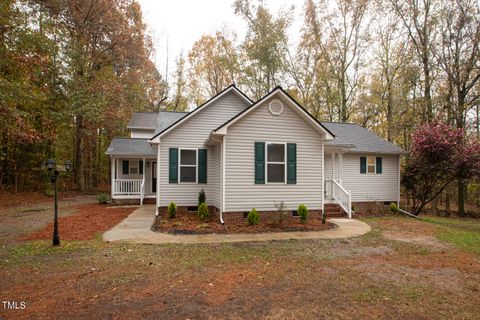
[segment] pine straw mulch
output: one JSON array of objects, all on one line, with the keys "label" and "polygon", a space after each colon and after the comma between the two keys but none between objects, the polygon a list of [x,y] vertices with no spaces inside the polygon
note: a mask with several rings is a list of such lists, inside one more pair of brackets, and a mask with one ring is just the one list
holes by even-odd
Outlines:
[{"label": "pine straw mulch", "polygon": [[[9,208],[26,206],[43,203],[53,203],[53,196],[48,196],[42,193],[36,192],[24,192],[26,191],[19,192],[15,192],[0,190],[0,209],[5,209]],[[74,197],[82,194],[74,192],[59,192],[58,197],[59,200],[62,200]]]},{"label": "pine straw mulch", "polygon": [[305,223],[301,223],[299,219],[295,221],[291,219],[275,224],[270,221],[263,221],[262,218],[258,225],[247,225],[246,220],[242,222],[232,222],[221,225],[216,217],[211,217],[209,221],[205,222],[201,221],[195,212],[178,214],[175,218],[169,219],[162,217],[157,217],[152,226],[152,231],[174,234],[207,234],[220,233],[227,234],[250,233],[283,232],[308,231],[318,231],[336,228],[336,225],[327,221],[324,225],[320,220],[310,219]]},{"label": "pine straw mulch", "polygon": [[[89,204],[85,205],[79,205],[74,207],[76,212],[71,215],[64,217],[59,217],[58,221],[59,227],[60,239],[65,240],[91,240],[98,234],[107,231],[127,217],[131,213],[136,209],[132,207],[128,208],[110,208],[104,205],[94,204]],[[51,239],[53,230],[53,220],[42,229],[25,236],[21,236],[18,240],[38,240]]]}]

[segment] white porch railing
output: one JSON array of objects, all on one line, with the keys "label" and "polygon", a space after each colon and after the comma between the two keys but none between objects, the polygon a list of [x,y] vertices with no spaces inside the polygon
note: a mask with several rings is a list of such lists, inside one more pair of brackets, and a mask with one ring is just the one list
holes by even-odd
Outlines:
[{"label": "white porch railing", "polygon": [[141,190],[140,201],[140,205],[143,205],[143,202],[145,194],[145,180],[143,179],[141,183]]},{"label": "white porch railing", "polygon": [[351,205],[351,193],[344,188],[335,178],[331,180],[325,180],[325,189],[327,197],[330,197],[334,199],[347,214],[350,219],[352,214]]},{"label": "white porch railing", "polygon": [[114,182],[114,194],[117,195],[141,195],[142,192],[144,188],[143,188],[142,184],[143,180],[141,179],[115,179]]}]

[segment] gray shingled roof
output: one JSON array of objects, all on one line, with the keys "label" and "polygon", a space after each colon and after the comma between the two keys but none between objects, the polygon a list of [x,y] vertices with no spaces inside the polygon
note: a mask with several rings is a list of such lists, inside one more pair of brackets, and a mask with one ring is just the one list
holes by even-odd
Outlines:
[{"label": "gray shingled roof", "polygon": [[322,122],[322,124],[336,136],[335,140],[328,142],[328,145],[335,146],[351,146],[351,151],[354,152],[377,153],[394,154],[401,154],[406,152],[403,149],[381,138],[374,133],[356,124],[350,123]]},{"label": "gray shingled roof", "polygon": [[140,129],[155,129],[156,125],[158,122],[159,113],[153,112],[135,112],[132,116],[132,117],[127,126],[127,128]]},{"label": "gray shingled roof", "polygon": [[159,118],[156,124],[155,128],[155,132],[153,136],[157,134],[165,129],[188,114],[188,112],[165,111],[160,111],[159,114]]},{"label": "gray shingled roof", "polygon": [[119,137],[115,137],[110,144],[105,154],[112,155],[127,155],[150,156],[157,156],[157,150],[153,148],[148,141],[150,139],[136,139]]}]

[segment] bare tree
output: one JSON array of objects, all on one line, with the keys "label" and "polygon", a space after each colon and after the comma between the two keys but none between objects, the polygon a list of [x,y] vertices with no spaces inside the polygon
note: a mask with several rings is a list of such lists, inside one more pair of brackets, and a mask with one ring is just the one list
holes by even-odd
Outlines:
[{"label": "bare tree", "polygon": [[[478,101],[478,92],[473,91],[480,78],[480,9],[478,1],[472,0],[448,0],[443,3],[441,9],[441,36],[440,47],[436,54],[438,65],[442,68],[446,75],[448,84],[451,89],[451,101],[449,113],[453,117],[455,125],[459,128],[465,128],[467,114],[475,106]],[[465,185],[465,181],[459,179],[458,184],[458,214],[465,217],[464,201]]]},{"label": "bare tree", "polygon": [[432,46],[436,21],[436,5],[435,0],[411,0],[407,1],[389,0],[394,11],[402,21],[407,31],[407,33],[414,47],[420,62],[423,73],[423,88],[424,108],[423,120],[428,123],[433,119],[432,88]]},{"label": "bare tree", "polygon": [[317,34],[315,36],[325,62],[328,66],[328,70],[334,77],[336,96],[336,103],[338,118],[339,121],[347,122],[350,118],[352,106],[359,82],[363,59],[363,53],[368,40],[368,34],[369,26],[366,21],[365,17],[367,13],[368,1],[338,0],[333,7],[323,0],[316,4],[311,0],[307,0],[307,7],[316,12],[314,18],[306,21],[312,25],[310,29]]},{"label": "bare tree", "polygon": [[375,61],[378,66],[379,80],[378,90],[376,93],[380,98],[381,104],[386,116],[387,136],[387,140],[393,142],[394,135],[395,95],[396,90],[395,86],[400,74],[402,66],[403,68],[407,60],[406,52],[408,48],[408,39],[402,35],[403,30],[399,28],[399,20],[394,16],[389,15],[385,16],[380,15],[384,8],[381,6],[377,9],[379,14],[382,18],[377,20],[376,33],[375,33],[378,45],[375,54]]}]

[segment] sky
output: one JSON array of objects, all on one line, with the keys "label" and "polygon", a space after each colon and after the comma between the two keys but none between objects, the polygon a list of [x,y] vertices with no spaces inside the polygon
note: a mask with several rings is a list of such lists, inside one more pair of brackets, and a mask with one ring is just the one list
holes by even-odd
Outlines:
[{"label": "sky", "polygon": [[[147,29],[154,41],[155,50],[156,54],[152,57],[161,75],[165,78],[167,66],[167,55],[168,57],[168,81],[171,81],[175,65],[175,60],[183,51],[184,57],[196,41],[204,34],[211,34],[225,27],[236,32],[238,42],[245,37],[247,25],[243,19],[234,14],[233,0],[137,0],[141,6]],[[293,13],[293,24],[289,31],[290,40],[295,43],[299,36],[299,30],[303,19],[301,15],[304,0],[263,0],[264,5],[274,14],[283,9],[285,10],[295,5]]]}]

